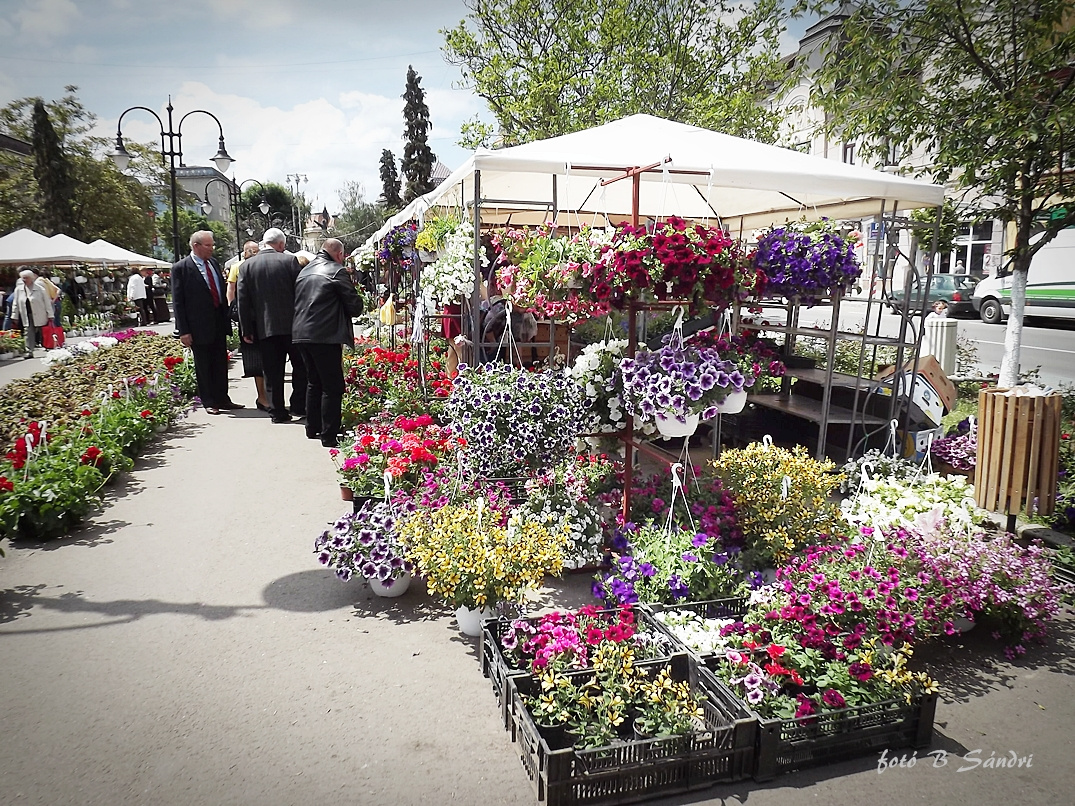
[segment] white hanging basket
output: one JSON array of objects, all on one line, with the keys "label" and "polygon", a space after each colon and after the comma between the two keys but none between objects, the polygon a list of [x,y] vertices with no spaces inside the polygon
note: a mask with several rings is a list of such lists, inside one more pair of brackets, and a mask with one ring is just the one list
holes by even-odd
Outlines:
[{"label": "white hanging basket", "polygon": [[697,430],[700,420],[700,415],[696,413],[686,416],[685,421],[681,421],[675,417],[666,417],[660,414],[656,414],[656,425],[658,430],[663,436],[668,438],[679,437],[687,437],[693,435]]},{"label": "white hanging basket", "polygon": [[747,392],[744,390],[730,392],[716,407],[719,413],[724,414],[735,414],[741,412],[745,407],[747,400]]}]

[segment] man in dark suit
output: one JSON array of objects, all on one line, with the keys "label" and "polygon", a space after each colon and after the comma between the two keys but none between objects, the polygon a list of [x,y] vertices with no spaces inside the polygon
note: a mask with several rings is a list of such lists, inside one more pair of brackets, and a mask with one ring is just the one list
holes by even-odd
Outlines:
[{"label": "man in dark suit", "polygon": [[193,352],[199,395],[207,413],[217,415],[223,409],[241,409],[244,405],[231,402],[228,391],[228,365],[226,339],[230,332],[230,321],[225,296],[225,283],[218,265],[213,257],[214,239],[212,231],[195,231],[190,238],[191,254],[173,265],[171,271],[171,280],[176,327],[181,343]]},{"label": "man in dark suit", "polygon": [[293,352],[291,337],[294,312],[295,283],[301,268],[295,255],[285,252],[286,236],[281,229],[271,228],[264,233],[263,243],[267,248],[247,260],[239,276],[236,291],[240,324],[244,341],[258,344],[261,350],[266,393],[270,399],[272,422],[287,423],[295,416],[303,416],[306,410],[307,374],[303,360],[292,358],[292,393],[290,397],[291,412],[285,407],[284,386],[285,365],[289,353]]}]

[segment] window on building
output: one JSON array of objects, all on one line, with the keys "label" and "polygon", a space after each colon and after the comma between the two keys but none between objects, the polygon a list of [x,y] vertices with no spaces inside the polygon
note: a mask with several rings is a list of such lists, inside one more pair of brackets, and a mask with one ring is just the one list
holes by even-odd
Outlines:
[{"label": "window on building", "polygon": [[953,252],[939,256],[939,271],[945,273],[964,274],[968,273],[979,276],[985,276],[991,273],[988,257],[992,250],[993,220],[982,222],[969,222],[961,224],[955,237]]},{"label": "window on building", "polygon": [[843,146],[842,157],[842,161],[847,164],[855,164],[855,143],[845,143]]}]

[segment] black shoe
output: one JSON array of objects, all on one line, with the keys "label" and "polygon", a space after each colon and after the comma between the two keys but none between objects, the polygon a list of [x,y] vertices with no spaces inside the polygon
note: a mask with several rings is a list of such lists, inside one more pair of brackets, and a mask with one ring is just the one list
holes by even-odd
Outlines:
[{"label": "black shoe", "polygon": [[316,440],[320,439],[320,433],[312,433],[308,431],[306,433],[306,437],[311,440]]},{"label": "black shoe", "polygon": [[264,405],[259,402],[256,402],[256,406],[257,410],[268,413],[272,412],[271,411],[270,407]]},{"label": "black shoe", "polygon": [[298,419],[305,418],[307,412],[303,411],[297,411],[293,408],[289,410],[292,417]]},{"label": "black shoe", "polygon": [[323,447],[330,448],[334,448],[338,447],[338,439],[334,438],[328,439],[321,439],[321,443]]},{"label": "black shoe", "polygon": [[279,416],[274,415],[272,418],[272,422],[275,424],[279,424],[288,423],[292,421],[292,417],[286,413],[285,415]]}]

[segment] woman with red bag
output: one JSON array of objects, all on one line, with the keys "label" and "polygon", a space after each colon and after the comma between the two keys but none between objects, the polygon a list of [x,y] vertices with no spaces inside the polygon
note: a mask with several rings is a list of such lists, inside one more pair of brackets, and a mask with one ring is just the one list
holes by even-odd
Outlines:
[{"label": "woman with red bag", "polygon": [[31,269],[24,269],[19,272],[20,282],[16,284],[12,305],[12,315],[14,320],[22,325],[27,351],[24,358],[28,359],[33,357],[33,352],[40,340],[40,329],[51,322],[53,305],[46,284]]}]

